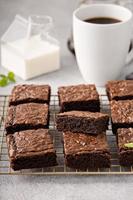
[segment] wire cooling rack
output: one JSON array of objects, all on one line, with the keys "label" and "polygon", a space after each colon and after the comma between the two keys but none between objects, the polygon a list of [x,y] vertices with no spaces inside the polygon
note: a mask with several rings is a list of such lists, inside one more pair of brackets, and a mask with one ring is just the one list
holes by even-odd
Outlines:
[{"label": "wire cooling rack", "polygon": [[[5,119],[8,106],[8,102],[9,96],[0,96],[0,174],[3,175],[101,175],[124,174],[133,174],[133,167],[120,167],[119,162],[117,150],[116,138],[113,134],[111,129],[111,125],[109,125],[109,129],[107,132],[107,137],[111,154],[111,167],[109,168],[88,169],[85,171],[75,170],[67,167],[64,162],[63,146],[62,141],[62,133],[57,131],[56,129],[55,122],[55,117],[58,112],[59,112],[58,97],[57,95],[53,95],[51,96],[50,107],[50,132],[53,138],[54,145],[56,149],[57,156],[58,166],[54,167],[34,169],[22,170],[18,171],[14,171],[10,168],[10,164],[8,156],[8,152],[7,148],[5,135],[4,124]],[[101,106],[101,110],[104,112],[108,113],[110,112],[108,104],[107,96],[103,94],[101,96],[100,94]]]}]

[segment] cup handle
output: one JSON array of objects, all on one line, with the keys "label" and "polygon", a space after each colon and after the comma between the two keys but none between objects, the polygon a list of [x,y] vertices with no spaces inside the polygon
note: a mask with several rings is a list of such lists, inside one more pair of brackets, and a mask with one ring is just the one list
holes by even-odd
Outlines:
[{"label": "cup handle", "polygon": [[132,38],[130,45],[129,50],[126,61],[126,65],[124,66],[128,69],[124,69],[129,72],[128,73],[125,78],[127,79],[125,80],[133,80],[133,70],[132,66],[133,58],[133,40]]},{"label": "cup handle", "polygon": [[132,60],[133,62],[133,40],[132,38],[130,45],[128,55],[127,54],[126,64],[129,64]]}]

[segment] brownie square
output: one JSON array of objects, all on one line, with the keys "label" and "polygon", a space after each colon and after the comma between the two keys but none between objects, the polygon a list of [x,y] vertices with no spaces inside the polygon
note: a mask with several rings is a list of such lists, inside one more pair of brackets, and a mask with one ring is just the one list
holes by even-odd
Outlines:
[{"label": "brownie square", "polygon": [[126,128],[133,127],[133,100],[125,100],[117,101],[113,100],[112,102],[111,100],[111,112],[112,128],[113,132],[116,133],[118,128]]},{"label": "brownie square", "polygon": [[82,85],[68,86],[63,86],[58,88],[59,103],[61,108],[61,112],[69,111],[74,110],[81,110],[86,111],[99,112],[100,110],[100,105],[99,96],[97,91],[95,85],[90,85],[80,84]]},{"label": "brownie square", "polygon": [[9,133],[13,133],[18,131],[30,129],[44,128],[48,128],[48,123],[49,119],[48,112],[48,106],[47,104],[29,103],[27,104],[22,104],[15,106],[10,106],[8,109],[7,117],[6,119],[5,128],[7,132],[7,134]]},{"label": "brownie square", "polygon": [[129,166],[133,165],[133,128],[120,128],[122,129],[118,129],[117,135],[118,139],[118,145],[119,159],[120,165],[125,166]]},{"label": "brownie square", "polygon": [[68,132],[66,131],[81,133],[94,134],[98,134],[104,132],[108,129],[109,116],[106,114],[98,112],[94,112],[80,111],[69,111],[67,112],[61,113],[56,116],[56,122],[57,128],[59,131]]},{"label": "brownie square", "polygon": [[33,85],[18,85],[13,88],[9,101],[9,106],[12,105],[16,105],[24,103],[28,103],[32,102],[39,103],[46,103],[48,104],[50,100],[50,93],[51,89],[49,85],[35,85],[31,84]]},{"label": "brownie square", "polygon": [[40,168],[53,166],[57,165],[56,158],[56,154],[51,137],[47,129],[38,129],[36,130],[29,130],[17,132],[13,133],[15,134],[10,134],[6,136],[7,143],[9,156],[11,168],[15,170],[25,169],[32,168]]},{"label": "brownie square", "polygon": [[63,132],[64,144],[64,148],[65,162],[68,167],[78,169],[84,170],[88,168],[106,168],[110,167],[110,154],[105,133],[102,133],[95,136],[93,135],[85,134],[81,133],[77,133],[65,132],[64,134]]},{"label": "brownie square", "polygon": [[109,100],[132,100],[133,98],[133,80],[120,80],[116,81],[109,81],[106,85],[106,89]]}]

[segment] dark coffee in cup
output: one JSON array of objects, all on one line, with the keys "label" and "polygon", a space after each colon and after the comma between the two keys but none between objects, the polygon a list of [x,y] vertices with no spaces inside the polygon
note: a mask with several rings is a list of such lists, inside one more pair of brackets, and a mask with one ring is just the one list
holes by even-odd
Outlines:
[{"label": "dark coffee in cup", "polygon": [[93,18],[89,18],[84,20],[85,22],[97,24],[112,24],[121,22],[121,20],[113,18],[105,17],[95,17]]}]

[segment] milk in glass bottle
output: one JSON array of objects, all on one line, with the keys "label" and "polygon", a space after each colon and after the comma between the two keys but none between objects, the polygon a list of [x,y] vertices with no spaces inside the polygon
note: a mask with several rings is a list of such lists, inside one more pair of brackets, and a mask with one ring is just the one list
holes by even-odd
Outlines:
[{"label": "milk in glass bottle", "polygon": [[51,17],[47,16],[30,16],[28,20],[27,20],[20,16],[18,14],[6,32],[3,36],[1,40],[1,62],[2,66],[9,70],[13,72],[24,80],[30,79],[37,76],[50,72],[60,69],[60,49],[59,42],[55,38],[51,36],[51,31],[53,27],[53,22]]}]

